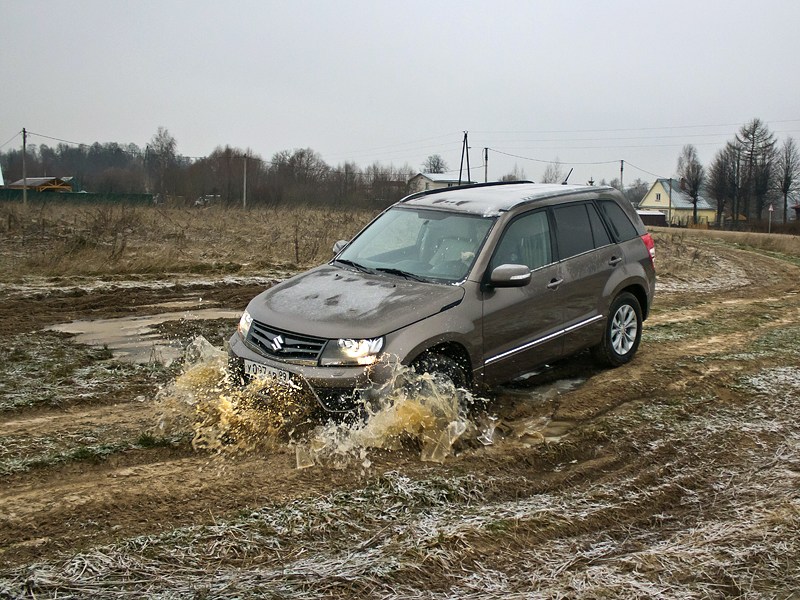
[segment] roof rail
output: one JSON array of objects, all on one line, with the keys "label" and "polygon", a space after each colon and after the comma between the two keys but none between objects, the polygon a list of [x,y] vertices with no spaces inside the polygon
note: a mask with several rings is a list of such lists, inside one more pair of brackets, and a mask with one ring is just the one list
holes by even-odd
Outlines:
[{"label": "roof rail", "polygon": [[514,181],[505,181],[469,184],[421,191],[409,195],[401,199],[399,202],[404,202],[421,197],[456,190],[501,186],[525,183],[529,184],[535,182],[528,180],[516,180]]}]

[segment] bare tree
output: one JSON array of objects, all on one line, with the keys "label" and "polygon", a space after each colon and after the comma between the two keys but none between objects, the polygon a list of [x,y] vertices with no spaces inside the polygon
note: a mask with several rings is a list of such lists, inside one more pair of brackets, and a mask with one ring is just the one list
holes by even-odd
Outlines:
[{"label": "bare tree", "polygon": [[525,180],[526,177],[524,169],[520,168],[515,162],[515,164],[511,172],[503,176],[498,180],[503,182],[512,181],[518,181]]},{"label": "bare tree", "polygon": [[167,173],[176,163],[176,148],[177,144],[175,138],[170,134],[166,128],[160,126],[147,147],[147,156],[148,162],[151,166],[151,170],[155,170],[158,183],[158,191],[163,197],[166,191],[165,180]]},{"label": "bare tree", "polygon": [[428,173],[435,173],[437,174],[444,173],[448,170],[448,166],[444,159],[439,154],[435,154],[427,157],[427,158],[422,165],[423,172]]},{"label": "bare tree", "polygon": [[743,126],[737,134],[734,143],[739,152],[741,169],[740,171],[741,195],[743,203],[742,210],[748,218],[753,217],[760,220],[766,203],[766,199],[771,189],[771,181],[774,166],[776,141],[773,134],[761,120],[757,118]]},{"label": "bare tree", "polygon": [[697,213],[697,205],[699,198],[700,191],[705,179],[705,170],[698,158],[696,149],[693,145],[689,144],[684,146],[678,159],[677,168],[677,173],[681,181],[682,186],[690,197],[693,208],[693,223],[697,224],[698,220]]},{"label": "bare tree", "polygon": [[716,201],[717,225],[723,224],[725,206],[730,207],[734,222],[738,217],[738,209],[736,199],[738,191],[738,177],[739,171],[737,147],[729,143],[717,153],[709,169],[708,184],[709,195]]},{"label": "bare tree", "polygon": [[564,179],[564,175],[561,164],[557,156],[554,161],[549,163],[546,167],[541,178],[541,183],[561,183]]},{"label": "bare tree", "polygon": [[638,206],[639,202],[643,199],[651,187],[649,183],[638,178],[626,189],[622,191],[628,201],[634,206]]},{"label": "bare tree", "polygon": [[793,139],[790,137],[785,140],[777,158],[777,187],[783,199],[783,223],[786,223],[788,219],[788,199],[789,195],[800,187],[800,153]]}]

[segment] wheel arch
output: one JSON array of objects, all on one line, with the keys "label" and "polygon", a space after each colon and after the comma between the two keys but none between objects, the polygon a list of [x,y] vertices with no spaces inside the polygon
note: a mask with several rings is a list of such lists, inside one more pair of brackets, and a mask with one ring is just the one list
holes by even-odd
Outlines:
[{"label": "wheel arch", "polygon": [[412,365],[426,356],[439,355],[447,356],[455,361],[463,367],[468,378],[469,378],[470,384],[474,383],[472,368],[472,363],[467,349],[460,343],[453,341],[442,342],[425,349],[417,354],[409,363]]},{"label": "wheel arch", "polygon": [[647,292],[641,284],[633,283],[618,290],[612,300],[625,292],[631,293],[638,301],[642,314],[642,320],[644,321],[648,316],[650,307],[649,305]]}]

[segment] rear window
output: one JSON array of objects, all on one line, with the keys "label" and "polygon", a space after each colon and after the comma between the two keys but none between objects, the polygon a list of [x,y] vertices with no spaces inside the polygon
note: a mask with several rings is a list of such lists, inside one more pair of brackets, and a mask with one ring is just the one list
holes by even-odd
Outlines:
[{"label": "rear window", "polygon": [[623,210],[614,200],[600,200],[598,203],[615,238],[619,243],[639,236],[635,227]]},{"label": "rear window", "polygon": [[575,204],[556,207],[553,211],[556,223],[559,258],[564,259],[593,249],[594,245],[590,221],[584,204]]}]

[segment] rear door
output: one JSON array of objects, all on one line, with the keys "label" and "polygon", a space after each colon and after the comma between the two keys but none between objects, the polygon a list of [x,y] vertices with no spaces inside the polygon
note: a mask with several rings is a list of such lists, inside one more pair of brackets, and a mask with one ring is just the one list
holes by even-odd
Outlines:
[{"label": "rear door", "polygon": [[564,340],[564,353],[569,354],[600,342],[605,325],[606,309],[610,300],[604,297],[605,289],[614,269],[622,265],[623,261],[621,250],[612,240],[593,202],[578,202],[552,207],[561,269],[560,274],[563,280],[560,287],[563,314]]},{"label": "rear door", "polygon": [[531,282],[524,287],[487,289],[483,292],[483,316],[484,370],[485,382],[490,385],[509,380],[532,370],[539,365],[559,357],[563,352],[562,326],[562,292],[559,286],[561,269],[554,259],[552,228],[547,209],[540,209],[522,215],[508,225],[497,246],[488,271],[503,264],[523,264],[531,269]]}]

